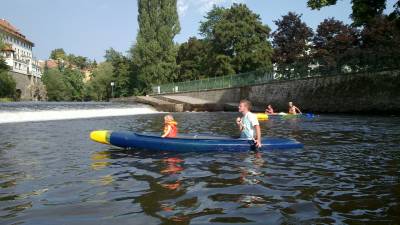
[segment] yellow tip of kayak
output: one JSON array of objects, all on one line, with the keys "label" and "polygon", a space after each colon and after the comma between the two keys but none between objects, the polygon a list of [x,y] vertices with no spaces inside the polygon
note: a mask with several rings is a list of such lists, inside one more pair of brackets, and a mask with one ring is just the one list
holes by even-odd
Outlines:
[{"label": "yellow tip of kayak", "polygon": [[268,115],[264,113],[257,113],[256,115],[258,120],[268,120]]},{"label": "yellow tip of kayak", "polygon": [[90,139],[97,142],[105,144],[110,144],[109,141],[109,139],[110,131],[106,130],[99,130],[97,131],[92,131],[90,134]]}]

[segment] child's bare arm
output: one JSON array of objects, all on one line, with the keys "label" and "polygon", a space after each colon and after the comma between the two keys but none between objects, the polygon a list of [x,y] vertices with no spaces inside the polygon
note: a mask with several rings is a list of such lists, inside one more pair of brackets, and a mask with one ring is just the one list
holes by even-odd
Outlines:
[{"label": "child's bare arm", "polygon": [[168,125],[167,129],[161,137],[163,137],[163,138],[167,136],[171,131],[171,126]]}]

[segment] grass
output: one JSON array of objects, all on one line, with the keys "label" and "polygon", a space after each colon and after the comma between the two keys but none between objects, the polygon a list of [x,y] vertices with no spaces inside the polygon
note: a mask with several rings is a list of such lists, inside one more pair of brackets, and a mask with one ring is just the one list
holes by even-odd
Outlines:
[{"label": "grass", "polygon": [[15,101],[11,98],[0,98],[0,102],[12,102]]}]

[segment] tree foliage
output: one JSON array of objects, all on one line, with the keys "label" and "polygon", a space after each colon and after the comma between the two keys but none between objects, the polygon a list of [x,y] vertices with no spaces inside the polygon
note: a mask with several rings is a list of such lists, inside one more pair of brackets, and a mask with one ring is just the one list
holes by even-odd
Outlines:
[{"label": "tree foliage", "polygon": [[[13,98],[15,97],[16,89],[16,82],[12,76],[8,73],[9,69],[9,68],[1,54],[0,56],[0,97],[2,98],[4,97]],[[5,46],[5,45],[0,35],[0,54],[1,52]]]},{"label": "tree foliage", "polygon": [[113,80],[113,78],[112,74],[114,73],[114,69],[111,63],[109,62],[103,62],[98,65],[94,70],[92,74],[92,79],[87,83],[85,92],[86,94],[86,99],[89,99],[97,101],[103,101],[109,99],[111,96],[111,88],[110,84]]},{"label": "tree foliage", "polygon": [[50,54],[50,59],[56,60],[60,60],[60,59],[64,60],[68,57],[67,56],[63,48],[58,48],[53,50],[52,50]]},{"label": "tree foliage", "polygon": [[175,81],[180,81],[193,80],[205,77],[206,76],[205,72],[208,66],[207,63],[207,56],[209,53],[209,44],[207,41],[195,38],[196,37],[191,37],[188,41],[180,45],[177,56],[177,62],[179,66],[178,79]]},{"label": "tree foliage", "polygon": [[393,68],[397,68],[400,64],[400,30],[395,21],[392,20],[385,16],[381,16],[374,19],[370,24],[362,30],[361,35],[362,40],[361,51],[362,55],[359,57],[362,61],[363,66],[371,69],[378,70]]},{"label": "tree foliage", "polygon": [[217,76],[248,72],[255,70],[268,70],[272,67],[271,63],[272,49],[268,40],[270,29],[267,25],[262,24],[260,17],[254,13],[244,4],[234,4],[229,8],[215,7],[209,12],[205,18],[206,20],[201,22],[200,28],[200,32],[204,38],[204,42],[207,50],[204,56],[207,67],[205,72],[210,76]]},{"label": "tree foliage", "polygon": [[110,73],[111,79],[115,83],[114,96],[128,96],[134,93],[135,86],[135,81],[136,75],[135,77],[132,71],[132,61],[127,57],[111,48],[106,51],[105,58],[107,63],[109,63],[112,67],[112,73]]},{"label": "tree foliage", "polygon": [[352,67],[359,62],[355,56],[360,43],[359,42],[359,34],[358,30],[351,26],[345,24],[341,21],[336,20],[333,18],[329,18],[320,23],[317,29],[313,40],[314,46],[314,63],[319,64],[319,70],[325,73],[331,73],[342,72],[343,66]]},{"label": "tree foliage", "polygon": [[79,68],[80,69],[85,69],[89,67],[90,67],[91,63],[88,59],[87,57],[81,56],[76,56],[73,54],[69,54],[66,58],[66,59],[70,64],[75,66]]},{"label": "tree foliage", "polygon": [[[387,0],[352,0],[352,12],[351,17],[354,21],[354,25],[359,26],[366,25],[370,23],[374,18],[381,15],[386,7]],[[337,3],[337,0],[308,0],[307,5],[312,9],[320,9],[327,6],[334,5]],[[399,4],[399,0],[394,7],[395,7],[395,13],[400,3]]]},{"label": "tree foliage", "polygon": [[70,92],[68,90],[63,78],[63,75],[58,69],[54,68],[55,69],[51,69],[45,70],[42,76],[42,80],[46,87],[48,100],[51,101],[66,101],[71,100]]},{"label": "tree foliage", "polygon": [[386,0],[352,0],[352,12],[351,16],[353,20],[355,25],[360,26],[370,24],[375,17],[382,15],[383,12],[386,7]]},{"label": "tree foliage", "polygon": [[200,22],[200,27],[199,29],[200,33],[205,39],[210,40],[214,39],[214,31],[217,23],[219,23],[223,18],[223,16],[226,11],[227,10],[223,7],[218,7],[214,5],[212,10],[209,11],[205,17],[205,20]]},{"label": "tree foliage", "polygon": [[74,69],[70,68],[66,68],[63,72],[63,79],[66,87],[67,95],[69,98],[69,100],[76,101],[82,101],[84,98],[84,90],[83,75],[81,71],[79,70]]},{"label": "tree foliage", "polygon": [[139,13],[138,17],[139,27],[136,43],[131,51],[133,58],[134,70],[137,74],[145,89],[149,88],[152,84],[158,84],[172,81],[176,78],[177,66],[176,62],[177,48],[173,41],[175,35],[179,33],[180,27],[176,5],[178,0],[165,0],[161,1],[157,0],[138,0],[138,7]]},{"label": "tree foliage", "polygon": [[9,74],[7,70],[0,70],[0,97],[5,98],[3,97],[13,98],[15,97],[16,89],[16,83],[12,76]]},{"label": "tree foliage", "polygon": [[307,26],[301,19],[302,16],[290,11],[288,14],[283,16],[280,20],[274,21],[278,29],[272,33],[273,40],[274,54],[273,60],[277,64],[277,72],[288,78],[295,76],[302,76],[307,74],[308,67],[310,59],[309,58],[310,44],[313,34],[312,29]]},{"label": "tree foliage", "polygon": [[337,0],[308,0],[307,5],[312,9],[318,9],[318,10],[322,8],[327,6],[334,5],[337,3]]}]

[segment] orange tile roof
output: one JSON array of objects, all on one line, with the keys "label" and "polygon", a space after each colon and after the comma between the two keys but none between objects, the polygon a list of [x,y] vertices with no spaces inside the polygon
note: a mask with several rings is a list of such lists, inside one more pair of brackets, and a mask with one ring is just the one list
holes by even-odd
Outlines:
[{"label": "orange tile roof", "polygon": [[57,68],[58,66],[58,62],[55,60],[50,59],[50,60],[45,61],[45,63],[46,63],[48,68],[50,69],[53,68]]},{"label": "orange tile roof", "polygon": [[27,39],[26,36],[19,32],[19,30],[6,20],[4,19],[0,19],[0,29],[4,30],[5,32],[10,33],[16,36],[33,45],[34,45],[34,43]]}]

